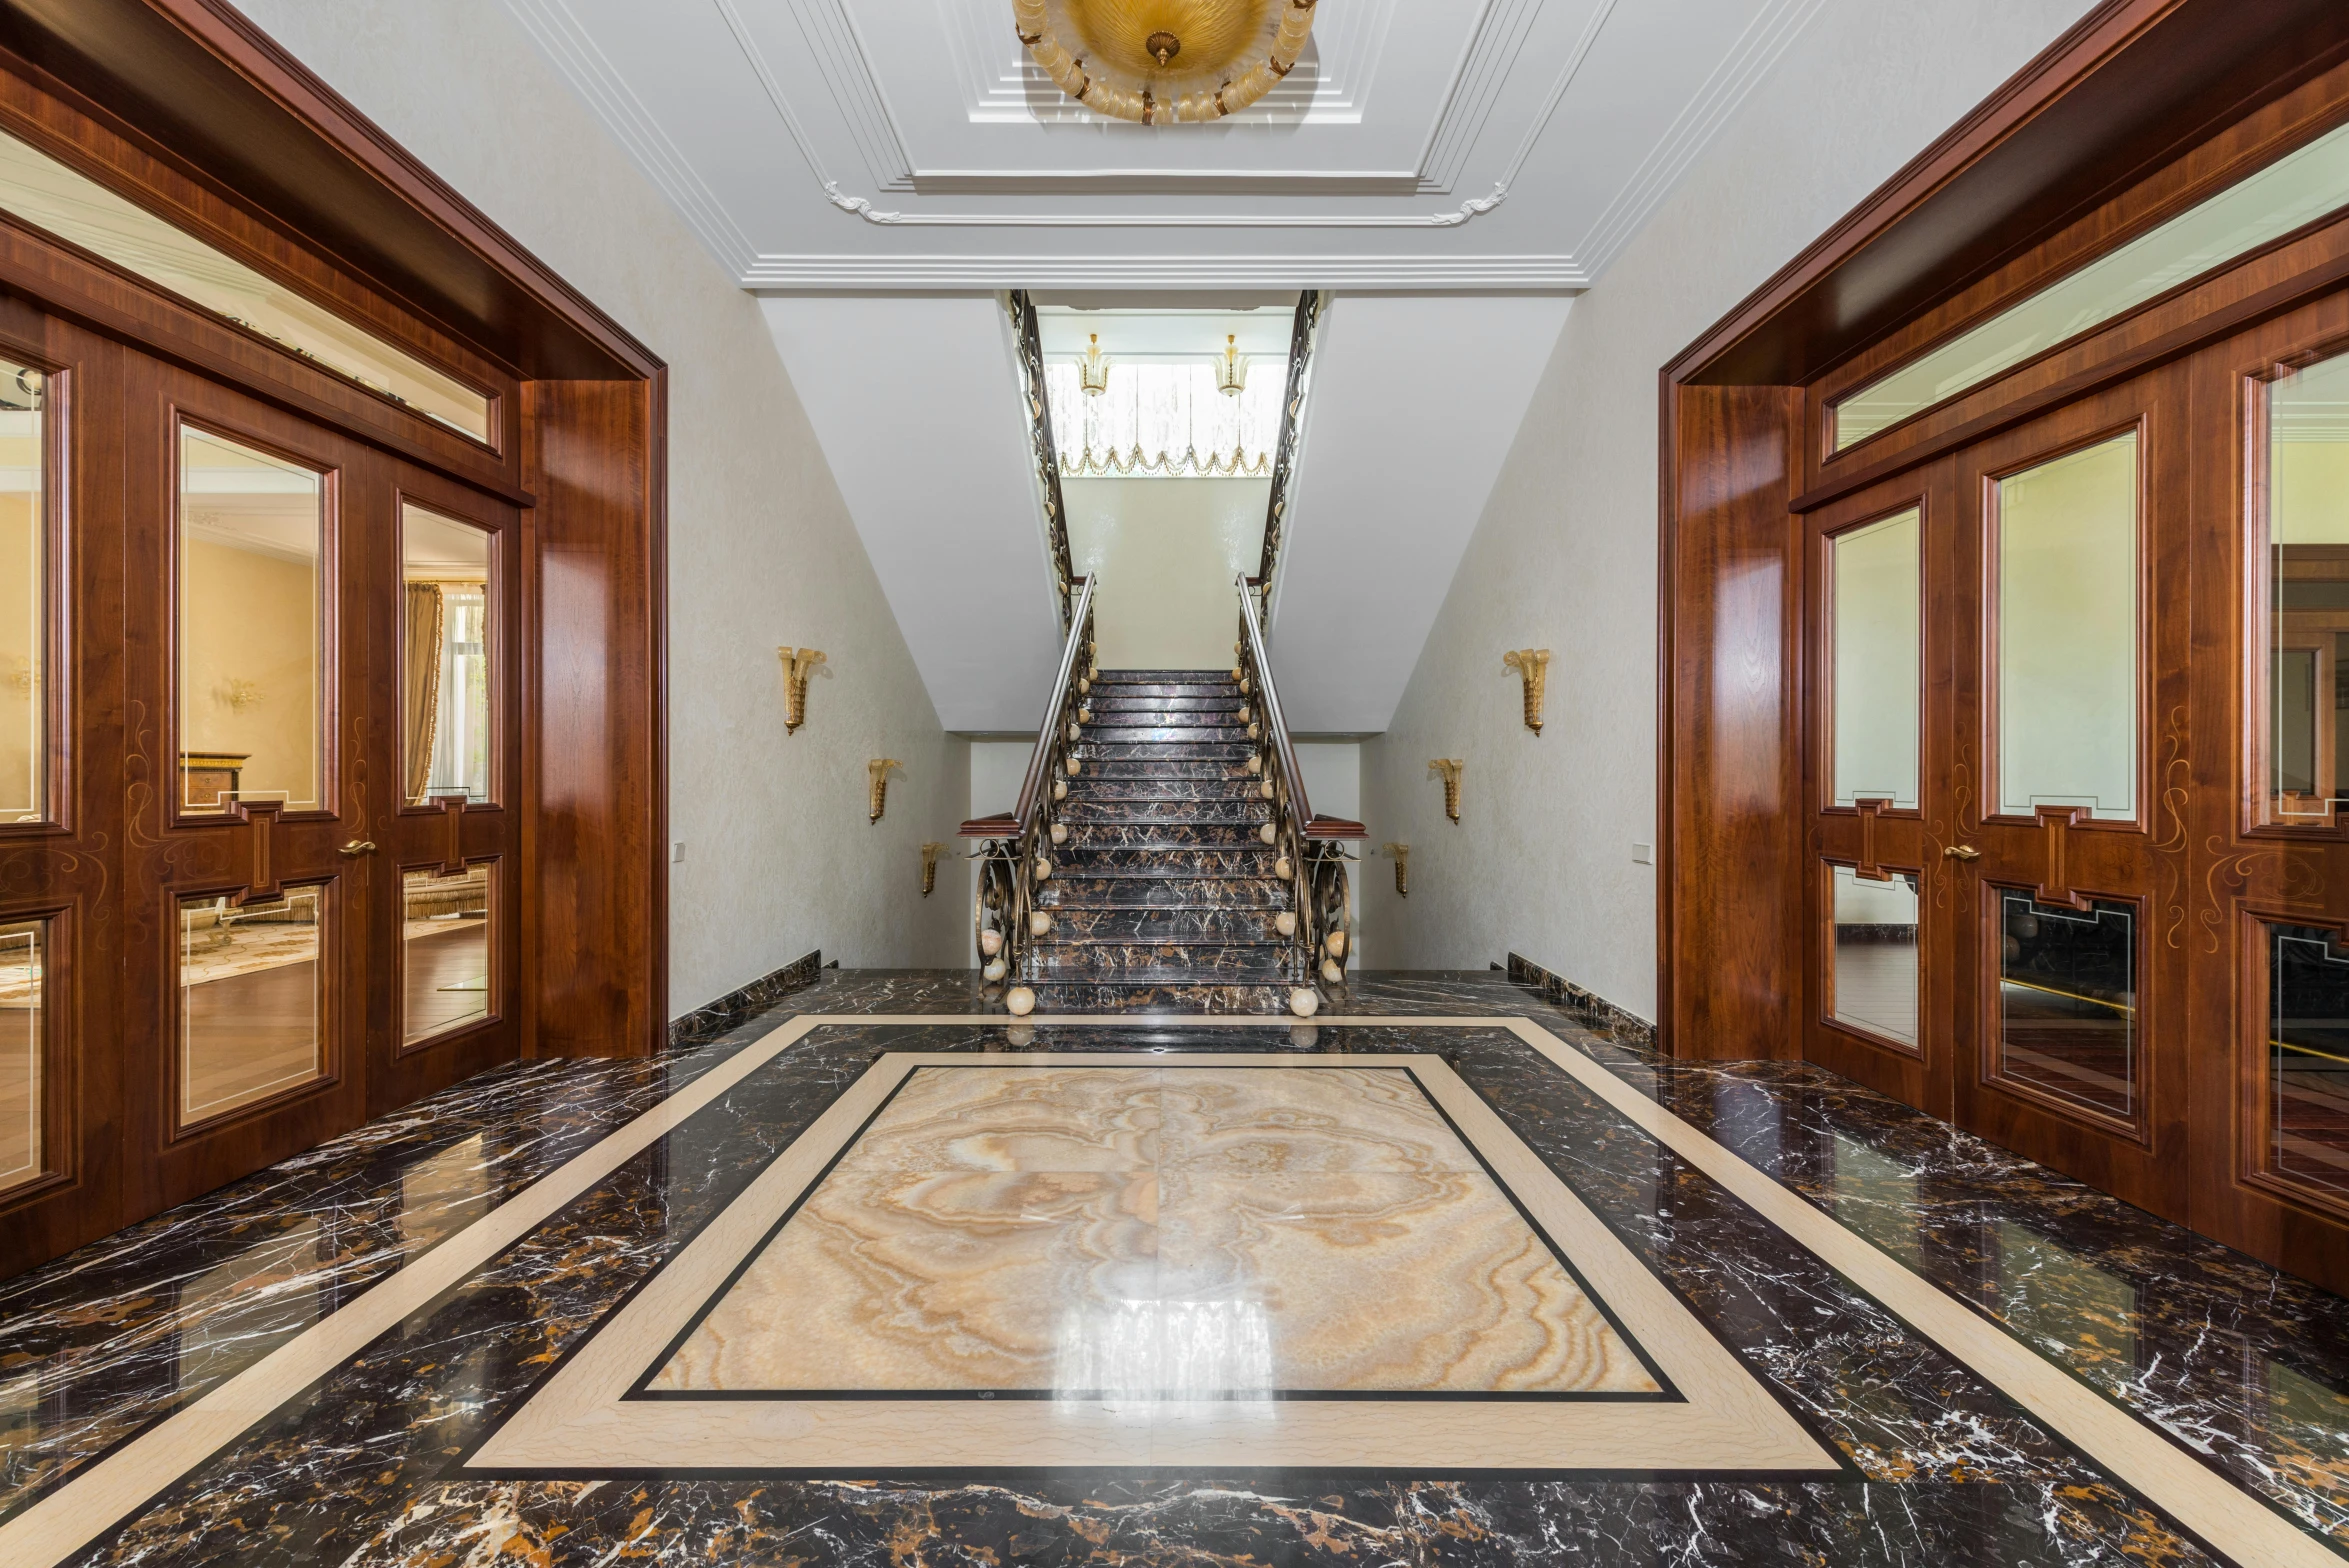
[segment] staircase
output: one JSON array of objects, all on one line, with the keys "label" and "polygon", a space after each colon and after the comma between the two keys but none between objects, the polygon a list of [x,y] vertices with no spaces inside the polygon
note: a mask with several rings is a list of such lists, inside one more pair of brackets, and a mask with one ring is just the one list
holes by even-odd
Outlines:
[{"label": "staircase", "polygon": [[1226,670],[1101,670],[1083,700],[1090,717],[1067,751],[1078,767],[1055,814],[1054,875],[1033,893],[1034,907],[1051,915],[1051,930],[1035,939],[1032,975],[1040,1012],[1152,1009],[1274,1014],[1287,1010],[1291,983],[1284,976],[1280,914],[1295,911],[1295,883],[1262,831],[1274,821],[1275,804],[1248,726],[1252,708]]}]

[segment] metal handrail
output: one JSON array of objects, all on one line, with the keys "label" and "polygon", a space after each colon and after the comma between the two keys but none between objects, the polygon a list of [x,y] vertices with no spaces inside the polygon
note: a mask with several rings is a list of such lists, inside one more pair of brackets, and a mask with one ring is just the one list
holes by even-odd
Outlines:
[{"label": "metal handrail", "polygon": [[1062,722],[1080,653],[1089,639],[1089,613],[1098,574],[1087,574],[1079,580],[1081,587],[1071,612],[1070,630],[1052,692],[1023,783],[1014,814],[1022,836],[1033,823],[1041,801],[1044,777],[1050,772],[1062,734]]},{"label": "metal handrail", "polygon": [[1246,574],[1234,574],[1241,608],[1241,627],[1258,688],[1266,732],[1272,741],[1283,784],[1300,826],[1313,821],[1301,771],[1273,682],[1254,590]]}]

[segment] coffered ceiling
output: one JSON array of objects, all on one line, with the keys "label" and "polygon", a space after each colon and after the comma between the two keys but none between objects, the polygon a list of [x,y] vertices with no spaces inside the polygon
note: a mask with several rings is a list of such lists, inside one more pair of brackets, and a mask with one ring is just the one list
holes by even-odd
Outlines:
[{"label": "coffered ceiling", "polygon": [[1018,44],[1006,0],[509,0],[507,5],[734,276],[761,291],[980,287],[1574,289],[1591,281],[1824,0],[1322,0],[1307,55],[1262,102],[1220,123],[1144,126],[1102,121],[1060,95]]}]

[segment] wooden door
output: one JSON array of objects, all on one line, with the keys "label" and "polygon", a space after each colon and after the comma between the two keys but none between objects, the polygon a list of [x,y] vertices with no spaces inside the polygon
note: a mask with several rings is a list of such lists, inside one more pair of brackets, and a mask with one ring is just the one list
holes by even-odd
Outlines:
[{"label": "wooden door", "polygon": [[1950,462],[1920,467],[1809,516],[1809,712],[1811,731],[1805,770],[1810,804],[1810,989],[1805,1028],[1806,1056],[1912,1104],[1946,1117],[1951,1106],[1952,1054],[1947,975],[1952,927],[1951,889],[1943,855],[1957,818],[1969,806],[1967,762],[1953,728],[1950,681],[1956,518]]},{"label": "wooden door", "polygon": [[2175,943],[2190,854],[2182,784],[2192,583],[2188,550],[2188,370],[2171,366],[1959,452],[1953,486],[1958,509],[1950,721],[1957,764],[1980,757],[1979,777],[1943,856],[1952,871],[1946,977],[1956,1053],[1953,1119],[1983,1136],[2159,1212],[2182,1212],[2188,1187],[2185,973]]}]

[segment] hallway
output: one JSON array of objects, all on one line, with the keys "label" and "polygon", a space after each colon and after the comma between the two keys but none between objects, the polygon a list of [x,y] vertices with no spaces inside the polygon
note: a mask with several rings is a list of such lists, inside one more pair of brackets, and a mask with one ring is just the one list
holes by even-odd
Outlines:
[{"label": "hallway", "polygon": [[1663,1062],[1490,975],[1361,976],[1339,1022],[1155,1017],[1009,1024],[955,975],[846,971],[727,1034],[654,1059],[513,1064],[0,1287],[0,1555],[12,1564],[691,1561],[1470,1562],[2197,1563],[2216,1537],[2239,1563],[2329,1562],[2349,1535],[2349,1458],[2340,1451],[2349,1333],[2339,1300],[1804,1064]]}]

